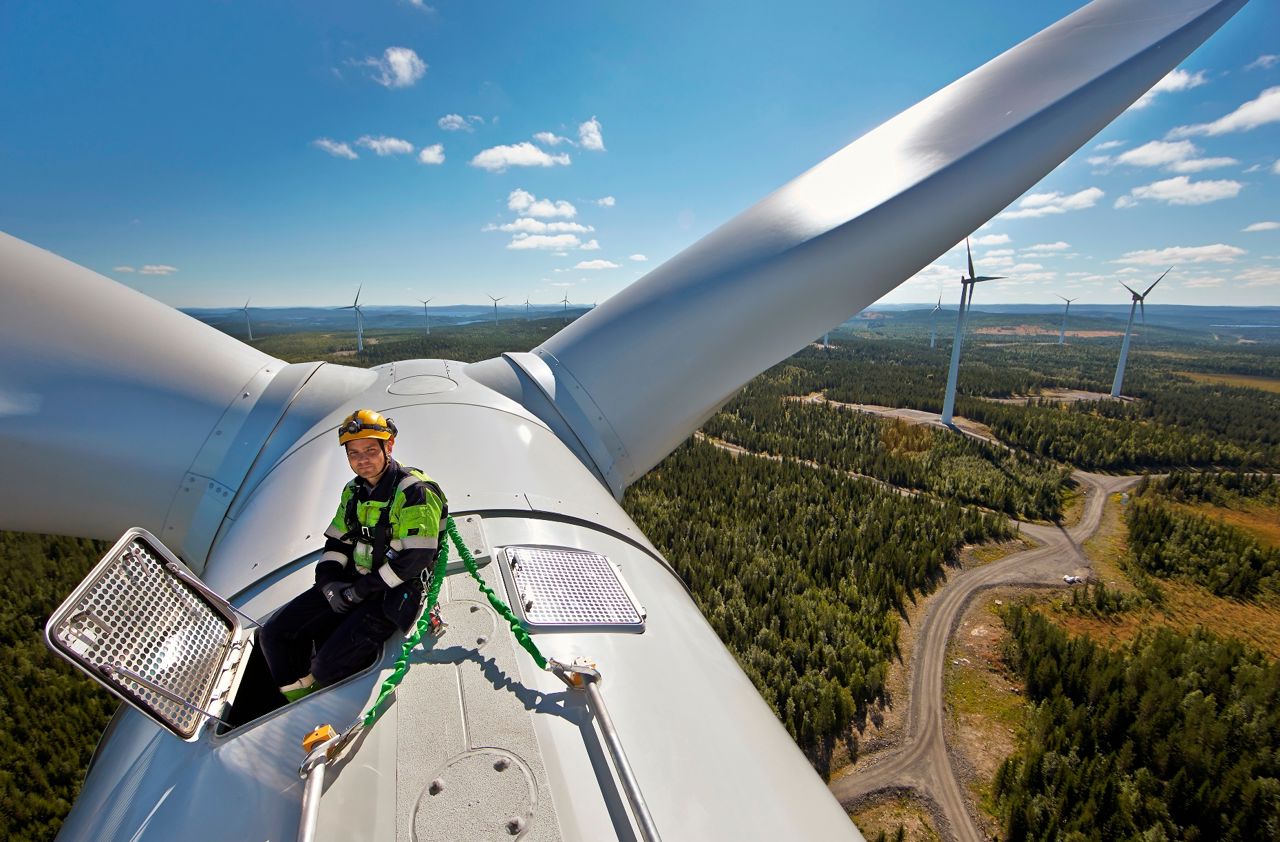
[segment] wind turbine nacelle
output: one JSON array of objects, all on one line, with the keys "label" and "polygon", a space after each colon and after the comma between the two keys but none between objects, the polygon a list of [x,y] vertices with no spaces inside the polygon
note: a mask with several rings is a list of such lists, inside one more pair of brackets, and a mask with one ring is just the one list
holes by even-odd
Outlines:
[{"label": "wind turbine nacelle", "polygon": [[[573,616],[607,608],[591,588],[576,580],[564,624],[534,637],[544,654],[567,664],[582,656],[598,666],[613,719],[652,815],[667,841],[756,838],[859,839],[859,834],[692,602],[683,584],[579,456],[533,413],[472,377],[477,370],[492,379],[494,366],[415,360],[373,368],[368,385],[304,429],[290,428],[292,446],[258,459],[227,515],[201,578],[250,617],[263,617],[308,586],[342,487],[351,475],[334,429],[354,408],[369,407],[394,418],[400,431],[393,454],[404,464],[423,468],[443,487],[454,519],[467,520],[485,580],[510,604],[532,613],[510,557],[518,547],[604,556],[643,615],[642,631],[601,622],[573,625]],[[418,655],[389,712],[371,729],[325,792],[320,839],[363,838],[379,827],[417,826],[431,816],[438,838],[475,838],[430,790],[433,779],[484,806],[475,822],[525,816],[537,838],[629,838],[633,832],[580,692],[571,691],[512,645],[507,629],[464,573],[447,578],[442,599],[448,630]],[[299,822],[299,739],[320,721],[345,725],[367,708],[393,666],[394,644],[376,666],[302,701],[229,730],[209,725],[191,741],[177,740],[134,710],[124,708],[100,749],[61,839],[288,838]],[[514,764],[510,777],[493,772],[502,757]]]}]

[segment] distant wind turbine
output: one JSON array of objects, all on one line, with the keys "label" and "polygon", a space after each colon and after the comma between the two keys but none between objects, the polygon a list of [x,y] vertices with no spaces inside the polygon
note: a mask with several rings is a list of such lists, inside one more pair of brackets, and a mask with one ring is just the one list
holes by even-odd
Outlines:
[{"label": "distant wind turbine", "polygon": [[941,292],[940,294],[937,303],[931,314],[932,321],[931,328],[930,349],[936,349],[937,319],[936,315],[941,309]]},{"label": "distant wind turbine", "polygon": [[497,303],[506,297],[494,297],[490,295],[489,296],[493,302],[494,308],[494,323],[496,327],[498,324],[498,310]]},{"label": "distant wind turbine", "polygon": [[950,362],[949,373],[941,419],[943,425],[952,426],[959,359],[963,336],[974,285],[980,282],[998,279],[1004,276],[976,276],[969,242],[967,237],[965,241],[968,258],[968,278],[961,277],[962,292],[956,330]]},{"label": "distant wind turbine", "polygon": [[526,309],[526,321],[530,321],[530,302],[528,297],[526,297],[525,305]]},{"label": "distant wind turbine", "polygon": [[244,313],[246,321],[246,325],[248,333],[248,341],[254,341],[249,315],[249,304],[252,299],[247,299],[243,308],[241,308]]},{"label": "distant wind turbine", "polygon": [[429,312],[426,305],[434,298],[429,298],[424,300],[419,298],[419,301],[423,304],[424,310],[424,316],[426,320],[426,335],[430,336],[430,323]]},{"label": "distant wind turbine", "polygon": [[567,323],[567,312],[569,301],[568,297],[566,292],[562,302],[564,306],[563,310],[562,323]]},{"label": "distant wind turbine", "polygon": [[1061,345],[1065,344],[1065,332],[1067,324],[1067,319],[1070,305],[1073,301],[1079,299],[1069,299],[1059,295],[1057,296],[1066,302],[1062,323],[1060,330],[1059,343]]},{"label": "distant wind turbine", "polygon": [[1140,294],[1135,291],[1122,282],[1121,283],[1131,294],[1132,298],[1131,309],[1110,396],[1116,399],[1120,396],[1126,363],[1130,345],[1131,331],[1136,310],[1141,306],[1143,322],[1145,326],[1145,298],[1173,267],[1169,268],[1153,284]]},{"label": "distant wind turbine", "polygon": [[362,284],[360,284],[356,296],[352,305],[345,306],[337,309],[353,309],[356,323],[357,347],[357,352],[363,352],[363,315],[362,310],[359,306],[359,299],[362,289]]}]

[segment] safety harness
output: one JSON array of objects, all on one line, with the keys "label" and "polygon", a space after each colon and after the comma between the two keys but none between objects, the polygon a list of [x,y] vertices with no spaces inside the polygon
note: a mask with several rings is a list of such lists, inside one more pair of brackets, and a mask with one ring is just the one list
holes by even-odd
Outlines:
[{"label": "safety harness", "polygon": [[[354,480],[356,486],[346,503],[344,521],[349,530],[340,537],[341,542],[353,544],[360,540],[370,543],[372,548],[370,572],[376,570],[387,561],[387,553],[390,546],[390,514],[400,485],[406,477],[413,476],[421,481],[431,489],[441,501],[446,501],[445,495],[437,483],[431,480],[423,480],[415,476],[415,472],[422,473],[418,468],[397,465],[396,471],[390,478],[392,489],[386,503],[380,510],[377,520],[371,528],[361,524],[358,517],[358,502],[359,479]],[[442,546],[441,551],[445,552],[448,546]]]}]

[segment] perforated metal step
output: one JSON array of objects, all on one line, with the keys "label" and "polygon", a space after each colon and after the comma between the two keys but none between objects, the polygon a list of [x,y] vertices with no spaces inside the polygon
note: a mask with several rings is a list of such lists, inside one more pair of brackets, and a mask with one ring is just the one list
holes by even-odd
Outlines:
[{"label": "perforated metal step", "polygon": [[506,563],[501,566],[510,593],[517,595],[514,607],[531,631],[620,631],[643,632],[645,622],[645,611],[626,584],[618,567],[602,554],[567,548],[536,546],[509,546],[502,552]]}]

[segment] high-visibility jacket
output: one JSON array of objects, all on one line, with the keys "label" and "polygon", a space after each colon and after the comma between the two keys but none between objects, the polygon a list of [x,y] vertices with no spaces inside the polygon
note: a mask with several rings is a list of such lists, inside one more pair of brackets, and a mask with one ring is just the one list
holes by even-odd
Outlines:
[{"label": "high-visibility jacket", "polygon": [[344,486],[336,514],[325,532],[327,546],[315,573],[317,582],[345,579],[354,581],[356,595],[363,599],[407,583],[416,583],[425,571],[433,569],[441,542],[445,540],[448,513],[446,497],[438,485],[419,469],[404,467],[388,457],[388,467],[373,487],[358,476]]}]

